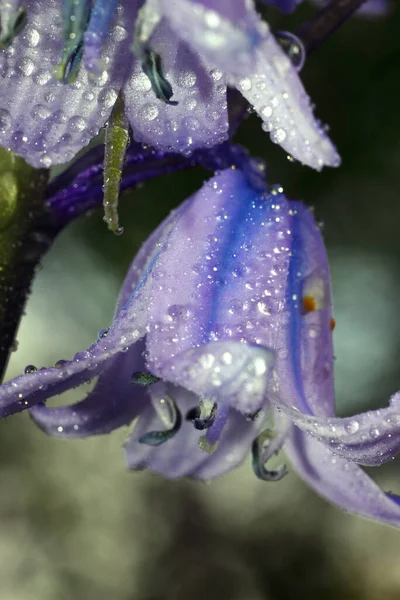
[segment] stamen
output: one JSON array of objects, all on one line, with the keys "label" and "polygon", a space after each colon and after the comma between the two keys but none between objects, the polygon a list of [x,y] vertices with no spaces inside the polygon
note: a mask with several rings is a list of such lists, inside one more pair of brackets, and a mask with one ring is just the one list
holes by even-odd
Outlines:
[{"label": "stamen", "polygon": [[15,2],[0,2],[0,48],[4,48],[10,46],[17,35],[22,31],[26,24],[27,19],[25,7],[19,5],[19,1]]},{"label": "stamen", "polygon": [[104,70],[100,56],[102,44],[109,30],[110,24],[117,7],[118,0],[95,0],[91,14],[89,23],[83,37],[85,50],[84,55],[84,60],[86,69],[93,74],[98,75]]},{"label": "stamen", "polygon": [[199,439],[199,448],[203,451],[209,454],[213,453],[217,449],[220,437],[227,420],[229,412],[229,405],[220,405],[217,410],[215,415],[214,422],[207,430],[207,433]]},{"label": "stamen", "polygon": [[153,90],[157,98],[163,102],[170,105],[177,105],[178,101],[171,101],[170,99],[173,95],[173,90],[171,85],[165,77],[163,73],[161,59],[160,55],[146,47],[143,50],[143,56],[141,65],[143,71],[149,79]]},{"label": "stamen", "polygon": [[76,80],[78,76],[83,53],[83,36],[89,22],[92,2],[89,0],[64,0],[63,5],[63,16],[64,28],[63,32],[64,42],[64,46],[61,60],[53,72],[54,78],[64,83],[72,83]]},{"label": "stamen", "polygon": [[200,403],[199,406],[192,409],[187,413],[186,418],[188,420],[192,420],[194,427],[199,430],[209,429],[214,423],[217,411],[217,404],[211,400],[207,399],[200,399]]},{"label": "stamen", "polygon": [[173,437],[180,429],[182,422],[182,416],[174,400],[165,394],[159,401],[163,403],[166,403],[170,411],[171,415],[172,427],[162,431],[152,431],[146,433],[139,438],[139,443],[146,444],[152,446],[158,446],[164,443]]},{"label": "stamen", "polygon": [[134,54],[141,63],[142,69],[149,79],[153,90],[157,98],[167,104],[173,105],[177,105],[178,102],[169,100],[173,95],[173,90],[171,85],[163,74],[162,63],[160,55],[150,49],[149,42],[150,38],[161,19],[161,16],[157,9],[157,2],[154,0],[147,0],[138,12],[137,18],[135,24],[133,41],[131,49]]},{"label": "stamen", "polygon": [[132,380],[131,382],[137,385],[144,387],[157,383],[160,379],[151,373],[149,372],[139,372],[139,371],[132,374]]},{"label": "stamen", "polygon": [[118,205],[119,193],[122,171],[129,139],[128,123],[125,116],[124,104],[119,96],[115,104],[106,128],[105,141],[104,174],[104,194],[103,198],[104,216],[104,220],[107,224],[110,230],[119,235],[123,233],[123,228],[119,226],[118,213]]},{"label": "stamen", "polygon": [[[267,462],[272,455],[278,453],[280,446],[272,442],[276,439],[276,435],[273,431],[266,429],[254,440],[252,447],[252,467],[254,472],[257,477],[265,481],[280,481],[287,473],[287,469],[286,465],[282,465],[276,470],[268,470],[266,467]],[[264,453],[267,447],[271,447],[267,453],[267,460],[266,462]]]}]

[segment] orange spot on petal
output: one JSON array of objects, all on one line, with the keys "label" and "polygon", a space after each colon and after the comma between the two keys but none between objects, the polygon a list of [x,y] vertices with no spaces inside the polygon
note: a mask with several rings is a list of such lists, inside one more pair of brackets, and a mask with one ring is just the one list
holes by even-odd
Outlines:
[{"label": "orange spot on petal", "polygon": [[330,329],[332,332],[335,328],[336,324],[336,322],[334,318],[331,318],[330,321]]},{"label": "orange spot on petal", "polygon": [[312,312],[316,310],[316,302],[313,296],[304,296],[303,299],[303,309],[305,313]]}]

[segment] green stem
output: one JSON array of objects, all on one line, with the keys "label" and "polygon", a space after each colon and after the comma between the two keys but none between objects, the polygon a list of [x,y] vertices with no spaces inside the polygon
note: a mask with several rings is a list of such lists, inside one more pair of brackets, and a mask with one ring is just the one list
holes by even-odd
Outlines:
[{"label": "green stem", "polygon": [[5,150],[0,147],[0,379],[3,377],[14,342],[16,333],[39,261],[52,243],[57,232],[52,226],[43,202],[43,197],[48,178],[48,170],[35,170],[22,159]]}]

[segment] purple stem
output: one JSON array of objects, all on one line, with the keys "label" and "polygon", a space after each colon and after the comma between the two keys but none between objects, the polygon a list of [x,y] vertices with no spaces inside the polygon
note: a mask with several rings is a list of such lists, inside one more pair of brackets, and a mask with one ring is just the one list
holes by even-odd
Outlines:
[{"label": "purple stem", "polygon": [[[235,165],[241,168],[247,175],[252,184],[259,189],[265,186],[265,169],[258,159],[251,158],[242,147],[231,145],[228,141],[210,150],[194,152],[192,156],[187,158],[173,153],[165,154],[150,148],[143,148],[139,143],[133,142],[129,147],[122,176],[121,191],[134,187],[138,184],[156,176],[189,168],[199,165],[210,171],[214,171]],[[61,229],[74,219],[95,208],[101,206],[103,199],[103,163],[104,147],[95,147],[50,183],[47,189],[46,198],[46,206],[56,229]],[[84,168],[82,171],[82,160]]]},{"label": "purple stem", "polygon": [[294,33],[298,36],[303,43],[307,56],[318,47],[330,36],[346,22],[348,18],[364,4],[367,0],[330,0],[332,1],[315,14]]}]

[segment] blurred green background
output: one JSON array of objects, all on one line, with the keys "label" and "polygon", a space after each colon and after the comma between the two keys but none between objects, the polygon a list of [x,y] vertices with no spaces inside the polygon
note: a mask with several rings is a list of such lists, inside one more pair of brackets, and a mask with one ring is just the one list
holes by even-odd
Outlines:
[{"label": "blurred green background", "polygon": [[[126,472],[121,447],[127,433],[122,429],[107,437],[68,442],[49,438],[33,426],[25,413],[0,423],[0,600],[289,600],[301,598],[313,600],[398,600],[400,596],[400,532],[344,513],[322,501],[292,473],[279,483],[264,483],[254,478],[249,463],[213,483],[169,482],[154,474]],[[301,199],[314,207],[318,219],[322,221],[331,264],[337,326],[335,332],[337,407],[340,415],[385,405],[390,394],[400,387],[399,358],[400,322],[398,311],[400,292],[400,7],[389,18],[372,21],[355,17],[310,57],[302,73],[305,85],[317,107],[317,115],[331,126],[330,132],[343,158],[343,167],[318,174],[286,160],[285,153],[271,143],[253,114],[242,127],[237,139],[267,161],[269,183],[281,183],[289,197]],[[18,335],[19,345],[9,364],[7,379],[21,372],[26,364],[48,365],[88,346],[111,320],[118,291],[130,261],[144,239],[167,213],[199,186],[207,175],[198,170],[162,177],[124,196],[119,216],[126,233],[118,238],[107,232],[100,209],[70,226],[58,239],[39,271]],[[293,30],[312,13],[313,6],[305,4],[292,17],[281,17],[273,9],[264,13],[275,29]],[[400,493],[399,462],[369,472],[383,487]],[[82,397],[82,390],[74,390],[64,402]]]}]

